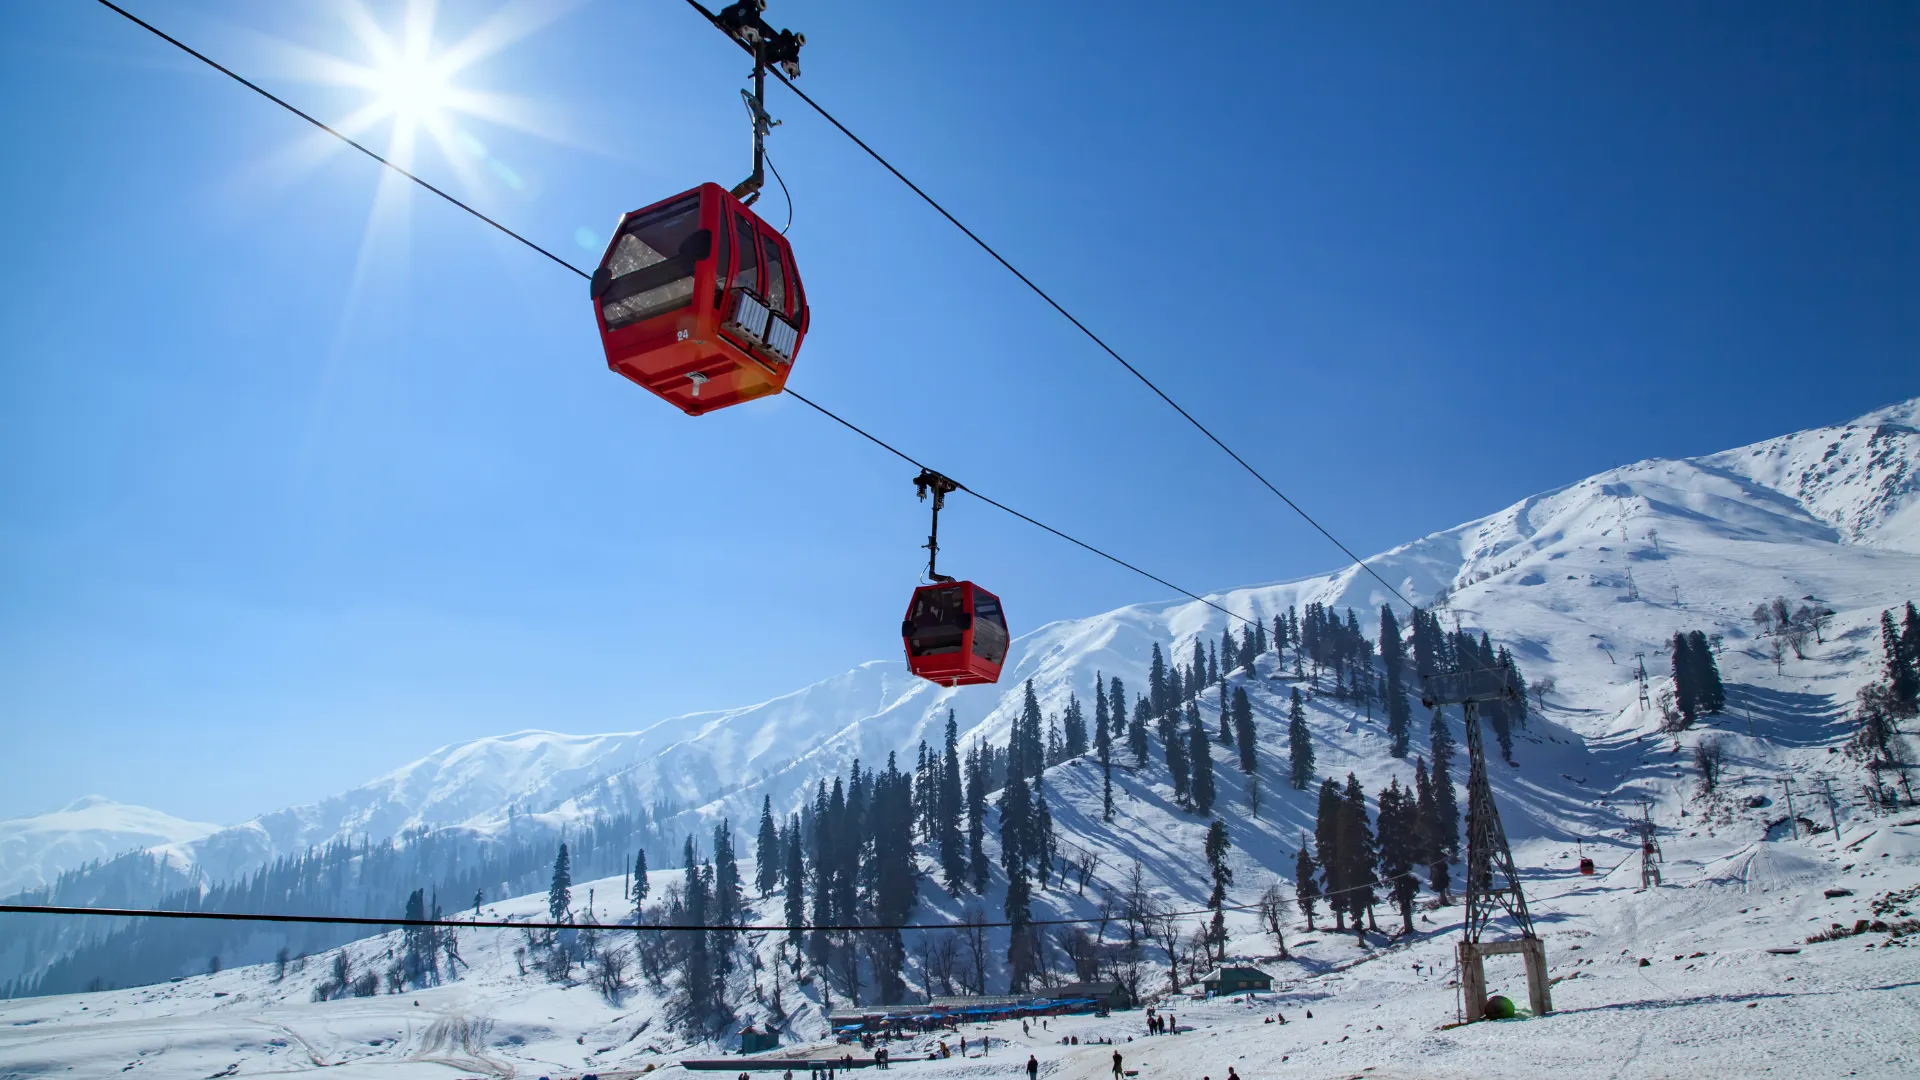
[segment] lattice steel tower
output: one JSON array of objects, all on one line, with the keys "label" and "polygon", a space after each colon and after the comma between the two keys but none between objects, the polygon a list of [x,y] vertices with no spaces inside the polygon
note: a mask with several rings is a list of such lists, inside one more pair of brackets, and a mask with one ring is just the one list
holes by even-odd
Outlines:
[{"label": "lattice steel tower", "polygon": [[[1470,669],[1425,678],[1423,699],[1426,707],[1457,703],[1463,707],[1469,763],[1468,790],[1468,840],[1464,930],[1458,949],[1466,1021],[1483,1019],[1487,999],[1484,966],[1486,955],[1519,953],[1525,962],[1531,1010],[1541,1016],[1552,1010],[1543,943],[1533,928],[1516,867],[1491,793],[1476,704],[1518,699],[1518,692],[1502,669]],[[1504,912],[1519,935],[1517,939],[1484,941],[1490,923]]]}]

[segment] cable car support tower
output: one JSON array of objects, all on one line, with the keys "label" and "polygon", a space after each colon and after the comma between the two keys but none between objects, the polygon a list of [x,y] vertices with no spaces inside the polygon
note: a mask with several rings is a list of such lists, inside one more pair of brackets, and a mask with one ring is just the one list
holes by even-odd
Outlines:
[{"label": "cable car support tower", "polygon": [[[1423,678],[1423,704],[1429,708],[1451,704],[1462,705],[1469,763],[1468,790],[1468,842],[1463,935],[1457,950],[1466,1023],[1484,1019],[1487,1000],[1484,960],[1489,955],[1519,954],[1525,963],[1531,1012],[1538,1017],[1552,1011],[1544,944],[1533,927],[1511,851],[1491,793],[1476,706],[1482,703],[1520,699],[1503,669],[1472,668]],[[1493,919],[1505,913],[1520,935],[1517,939],[1490,941],[1485,938]]]}]

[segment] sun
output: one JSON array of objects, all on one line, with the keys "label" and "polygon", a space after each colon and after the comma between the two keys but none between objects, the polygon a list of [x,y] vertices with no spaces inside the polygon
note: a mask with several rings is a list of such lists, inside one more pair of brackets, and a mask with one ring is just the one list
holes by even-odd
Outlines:
[{"label": "sun", "polygon": [[390,114],[400,123],[427,123],[437,126],[444,120],[444,112],[453,101],[450,73],[423,56],[399,56],[374,72],[375,106],[383,113]]},{"label": "sun", "polygon": [[467,185],[481,185],[488,174],[512,188],[515,173],[503,163],[492,160],[468,127],[474,122],[496,125],[550,139],[555,135],[550,118],[521,98],[473,87],[475,66],[576,6],[576,0],[547,0],[541,3],[507,2],[459,36],[443,35],[435,0],[408,0],[397,6],[399,17],[386,25],[360,0],[339,0],[338,5],[352,44],[340,54],[279,42],[287,58],[285,74],[299,80],[357,90],[364,96],[344,115],[333,118],[330,126],[353,139],[386,137],[383,155],[403,168],[411,168],[422,144],[434,147]]}]

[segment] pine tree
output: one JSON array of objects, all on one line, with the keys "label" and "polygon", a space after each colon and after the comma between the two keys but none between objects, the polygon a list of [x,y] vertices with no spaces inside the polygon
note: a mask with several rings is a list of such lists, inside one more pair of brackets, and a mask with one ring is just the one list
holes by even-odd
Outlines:
[{"label": "pine tree", "polygon": [[1264,624],[1256,619],[1251,628],[1254,646],[1254,656],[1266,653],[1268,646]]},{"label": "pine tree", "polygon": [[[693,932],[683,935],[685,954],[682,959],[683,991],[686,995],[688,1012],[701,1027],[710,1019],[717,996],[717,983],[707,933]],[[709,926],[710,882],[696,861],[693,839],[689,835],[684,846],[685,878],[683,889],[686,923],[695,926]]]},{"label": "pine tree", "polygon": [[[878,925],[895,926],[907,923],[915,904],[917,869],[911,825],[911,778],[900,772],[891,753],[884,770],[875,780],[872,798],[873,915]],[[883,1004],[897,1003],[904,999],[905,985],[901,976],[906,955],[898,930],[873,931],[867,945],[874,964],[876,981]]]},{"label": "pine tree", "polygon": [[1116,675],[1110,679],[1108,694],[1110,721],[1112,725],[1112,736],[1116,742],[1125,738],[1125,731],[1129,718],[1125,703],[1125,691],[1123,681]]},{"label": "pine tree", "polygon": [[1070,692],[1069,700],[1064,719],[1064,756],[1068,759],[1077,758],[1085,754],[1088,748],[1088,734],[1082,706],[1076,696]]},{"label": "pine tree", "polygon": [[973,892],[984,893],[989,879],[990,862],[984,847],[986,804],[986,785],[985,766],[977,741],[967,756],[965,797],[967,808],[967,856]]},{"label": "pine tree", "polygon": [[1229,703],[1227,682],[1223,681],[1218,684],[1218,698],[1217,707],[1220,719],[1219,740],[1223,746],[1233,747],[1235,742],[1233,724]]},{"label": "pine tree", "polygon": [[1149,748],[1147,725],[1150,707],[1148,700],[1144,695],[1136,699],[1127,734],[1130,748],[1136,761],[1136,768],[1143,768],[1147,763]]},{"label": "pine tree", "polygon": [[724,820],[714,828],[713,853],[715,875],[713,886],[713,903],[714,925],[731,926],[738,923],[742,907],[742,889],[729,819]]},{"label": "pine tree", "polygon": [[1703,631],[1695,630],[1688,634],[1689,652],[1695,667],[1695,680],[1699,690],[1699,704],[1705,713],[1716,715],[1724,710],[1726,703],[1726,694],[1712,649]]},{"label": "pine tree", "polygon": [[551,921],[562,922],[570,909],[572,879],[570,855],[567,844],[563,841],[560,845],[554,864],[549,893],[549,912]]},{"label": "pine tree", "polygon": [[1389,883],[1391,897],[1403,916],[1403,934],[1413,932],[1413,902],[1420,884],[1411,870],[1417,861],[1417,824],[1412,794],[1401,788],[1395,777],[1379,796],[1377,825],[1381,877]]},{"label": "pine tree", "polygon": [[1038,776],[1045,769],[1045,752],[1042,731],[1042,714],[1034,689],[1032,679],[1025,681],[1022,712],[1009,745],[1010,758],[1009,771],[1025,777]]},{"label": "pine tree", "polygon": [[1233,882],[1233,872],[1226,862],[1226,855],[1231,846],[1226,824],[1217,818],[1211,822],[1205,839],[1204,852],[1209,865],[1212,887],[1209,899],[1212,916],[1209,938],[1214,950],[1216,960],[1224,960],[1227,935],[1224,917],[1227,888]]},{"label": "pine tree", "polygon": [[[1444,853],[1445,858],[1436,860],[1444,872],[1445,865],[1459,859],[1459,811],[1450,771],[1454,745],[1442,708],[1434,708],[1430,725],[1430,743],[1433,756],[1431,775],[1434,798],[1434,815],[1429,826],[1436,853]],[[1436,884],[1433,888],[1444,895],[1446,887]]]},{"label": "pine tree", "polygon": [[1309,851],[1307,835],[1303,832],[1301,836],[1301,844],[1296,856],[1295,875],[1296,903],[1307,919],[1309,932],[1314,929],[1315,906],[1320,897],[1320,888],[1315,877],[1315,863]]},{"label": "pine tree", "polygon": [[1191,806],[1191,764],[1189,750],[1189,740],[1178,730],[1170,716],[1163,715],[1158,721],[1159,731],[1176,801],[1184,808]]},{"label": "pine tree", "polygon": [[1697,664],[1691,655],[1689,640],[1685,633],[1676,631],[1671,640],[1671,667],[1674,690],[1675,705],[1683,718],[1683,727],[1691,727],[1700,711],[1700,688],[1697,684]]},{"label": "pine tree", "polygon": [[805,894],[804,881],[805,873],[799,823],[794,819],[788,831],[784,857],[785,913],[786,923],[795,929],[789,930],[789,939],[796,947],[801,943],[802,934],[798,928],[806,922]]},{"label": "pine tree", "polygon": [[1411,711],[1405,692],[1402,679],[1404,648],[1399,625],[1389,605],[1381,604],[1379,649],[1385,671],[1387,723],[1391,756],[1404,759],[1408,751]]},{"label": "pine tree", "polygon": [[1372,908],[1378,901],[1373,885],[1377,871],[1377,844],[1367,813],[1364,792],[1354,774],[1349,773],[1340,811],[1341,830],[1340,851],[1346,862],[1343,875],[1347,879],[1346,905],[1353,922],[1357,938],[1364,943],[1364,935],[1361,930],[1363,913],[1368,924],[1373,923]]},{"label": "pine tree", "polygon": [[1314,772],[1314,753],[1310,735],[1305,718],[1303,700],[1296,686],[1291,692],[1289,715],[1290,782],[1294,790],[1305,790],[1310,783]]},{"label": "pine tree", "polygon": [[957,742],[957,721],[954,711],[950,708],[945,729],[937,796],[937,819],[938,857],[946,887],[951,894],[957,895],[964,885],[969,869],[961,830],[963,793]]},{"label": "pine tree", "polygon": [[1256,740],[1250,701],[1244,687],[1236,687],[1232,699],[1232,713],[1233,727],[1236,732],[1240,770],[1251,775],[1257,768]]},{"label": "pine tree", "polygon": [[1211,685],[1212,681],[1208,674],[1206,649],[1200,637],[1196,635],[1193,645],[1192,659],[1189,670],[1192,674],[1189,681],[1195,691],[1205,685]]},{"label": "pine tree", "polygon": [[1330,777],[1323,781],[1318,794],[1315,830],[1315,845],[1314,862],[1320,867],[1322,882],[1321,894],[1327,898],[1336,920],[1336,931],[1343,931],[1345,927],[1347,873],[1348,863],[1341,852],[1342,830],[1342,804],[1339,785]]},{"label": "pine tree", "polygon": [[779,885],[782,853],[779,843],[778,831],[771,813],[770,796],[763,796],[763,810],[756,841],[755,855],[756,865],[756,886],[760,897],[765,898]]},{"label": "pine tree", "polygon": [[1210,642],[1208,646],[1207,664],[1206,666],[1208,684],[1220,683],[1222,679],[1222,673],[1219,666],[1217,646]]},{"label": "pine tree", "polygon": [[648,866],[646,852],[643,846],[637,853],[634,864],[630,896],[636,908],[642,907],[650,892],[650,883],[648,877]]},{"label": "pine tree", "polygon": [[1223,631],[1218,648],[1218,655],[1220,659],[1220,674],[1224,678],[1236,667],[1239,648],[1233,638],[1231,623]]},{"label": "pine tree", "polygon": [[1159,645],[1156,641],[1151,647],[1148,687],[1148,696],[1153,714],[1158,717],[1164,717],[1169,710],[1167,672],[1165,662]]},{"label": "pine tree", "polygon": [[1215,796],[1215,778],[1210,752],[1210,745],[1196,705],[1190,702],[1187,706],[1188,732],[1188,754],[1191,796],[1194,810],[1204,816],[1211,814]]},{"label": "pine tree", "polygon": [[1908,718],[1920,713],[1920,667],[1915,666],[1914,649],[1909,646],[1907,637],[1895,624],[1891,609],[1883,611],[1881,619],[1885,680],[1890,697],[1889,710],[1895,718]]},{"label": "pine tree", "polygon": [[1029,829],[1028,849],[1035,863],[1039,885],[1044,891],[1050,884],[1056,851],[1056,840],[1050,811],[1045,795],[1043,777],[1035,780],[1033,795],[1033,806]]},{"label": "pine tree", "polygon": [[1112,743],[1107,698],[1101,679],[1096,675],[1095,747],[1102,774],[1102,822],[1112,822],[1114,815],[1112,780]]}]

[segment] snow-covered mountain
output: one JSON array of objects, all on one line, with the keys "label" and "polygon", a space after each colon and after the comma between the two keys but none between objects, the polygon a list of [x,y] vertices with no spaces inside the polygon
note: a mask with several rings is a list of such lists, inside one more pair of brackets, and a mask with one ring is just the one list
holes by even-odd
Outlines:
[{"label": "snow-covered mountain", "polygon": [[[1812,429],[1701,458],[1639,461],[1524,500],[1493,514],[1374,556],[1367,564],[1407,596],[1511,647],[1531,680],[1551,676],[1558,690],[1545,700],[1548,719],[1590,738],[1645,727],[1633,674],[1638,653],[1656,678],[1666,669],[1662,646],[1681,628],[1722,635],[1726,650],[1765,669],[1747,612],[1773,596],[1816,597],[1839,612],[1834,629],[1849,644],[1818,662],[1789,660],[1761,709],[1792,701],[1830,717],[1872,670],[1873,650],[1852,638],[1885,607],[1920,593],[1920,402],[1917,397],[1841,425]],[[1070,691],[1090,700],[1096,672],[1142,687],[1153,643],[1184,659],[1196,638],[1216,642],[1229,620],[1205,604],[1180,601],[1137,605],[1033,629],[1016,639],[999,689],[944,690],[910,677],[899,660],[873,661],[769,702],[663,719],[630,732],[584,736],[532,730],[448,746],[350,791],[172,845],[216,879],[341,836],[381,838],[420,828],[501,829],[510,812],[560,823],[623,807],[670,802],[698,816],[749,820],[767,795],[782,810],[795,807],[819,778],[895,753],[910,761],[922,739],[934,744],[951,708],[965,738],[1003,739],[1029,678],[1049,711],[1060,709]],[[1269,621],[1274,613],[1314,601],[1356,610],[1370,635],[1387,594],[1372,577],[1350,566],[1330,574],[1221,592],[1208,598],[1237,614]],[[11,847],[0,866],[17,874]]]},{"label": "snow-covered mountain", "polygon": [[190,844],[220,831],[219,825],[186,821],[149,808],[118,803],[99,795],[89,795],[57,810],[34,816],[0,821],[0,897],[45,885],[64,870],[138,849]]}]

